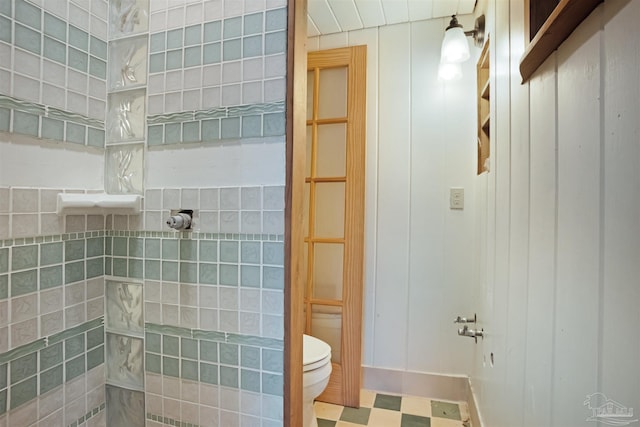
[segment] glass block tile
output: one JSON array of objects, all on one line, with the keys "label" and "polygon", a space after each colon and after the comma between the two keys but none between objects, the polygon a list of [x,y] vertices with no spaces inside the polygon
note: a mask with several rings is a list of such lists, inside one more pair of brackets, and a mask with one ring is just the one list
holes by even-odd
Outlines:
[{"label": "glass block tile", "polygon": [[240,117],[233,117],[231,118],[226,118],[222,119],[221,128],[221,139],[240,138]]},{"label": "glass block tile", "polygon": [[68,65],[73,68],[86,73],[88,68],[88,55],[81,51],[71,47],[68,47]]},{"label": "glass block tile", "polygon": [[44,17],[44,33],[61,41],[66,42],[67,38],[67,24],[62,20],[50,14],[45,12]]},{"label": "glass block tile", "polygon": [[105,80],[107,77],[107,63],[100,59],[90,55],[89,62],[89,73],[95,77]]},{"label": "glass block tile", "polygon": [[166,70],[178,69],[182,68],[182,49],[174,50],[166,52]]},{"label": "glass block tile", "polygon": [[85,143],[86,126],[70,122],[66,122],[66,141],[82,145],[86,144]]},{"label": "glass block tile", "polygon": [[107,61],[107,44],[106,42],[95,37],[91,35],[90,40],[90,53],[103,60]]},{"label": "glass block tile", "polygon": [[192,46],[194,47],[189,47],[185,49],[184,54],[184,68],[189,67],[201,65],[202,57],[201,46]]},{"label": "glass block tile", "polygon": [[20,383],[13,385],[10,389],[10,408],[14,409],[29,401],[33,399],[37,396],[37,376],[34,376]]},{"label": "glass block tile", "polygon": [[13,132],[27,135],[38,136],[39,116],[33,114],[17,111],[13,111]]},{"label": "glass block tile", "polygon": [[[107,140],[117,142],[143,140],[146,128],[145,123],[145,89],[140,90],[112,93],[108,95],[108,105],[107,122],[111,125],[108,127]],[[126,154],[126,149],[115,149],[114,154],[116,157],[121,156],[126,156],[130,157],[130,161],[123,161],[121,165],[126,165],[130,170],[133,166],[137,166],[136,161],[142,161],[142,151],[131,154]],[[112,165],[119,172],[118,162]],[[136,148],[129,148],[130,151],[136,151]],[[139,159],[133,157],[139,154]]]},{"label": "glass block tile", "polygon": [[15,19],[20,22],[33,28],[40,30],[41,28],[41,9],[36,6],[31,4],[24,0],[15,0],[14,4],[15,10]]},{"label": "glass block tile", "polygon": [[184,45],[189,46],[202,43],[202,27],[199,23],[198,25],[193,25],[185,28],[184,37]]},{"label": "glass block tile", "polygon": [[11,21],[8,19],[4,17],[0,16],[0,40],[9,43],[11,43],[12,38],[11,35]]},{"label": "glass block tile", "polygon": [[40,373],[40,394],[43,394],[61,385],[63,381],[63,365],[59,365],[47,370]]},{"label": "glass block tile", "polygon": [[151,54],[149,60],[149,72],[152,73],[161,72],[165,70],[165,52],[159,53]]},{"label": "glass block tile", "polygon": [[256,13],[244,16],[244,23],[243,34],[245,35],[258,34],[263,32],[263,12],[258,12],[260,13]]},{"label": "glass block tile", "polygon": [[160,33],[155,33],[150,36],[150,53],[163,52],[166,48],[166,32],[158,32]]},{"label": "glass block tile", "polygon": [[15,35],[14,39],[15,45],[39,55],[41,54],[41,35],[40,33],[22,25],[15,23],[14,27]]},{"label": "glass block tile", "polygon": [[242,35],[242,17],[236,17],[232,18],[228,18],[223,21],[223,39],[225,40],[238,37]]},{"label": "glass block tile", "polygon": [[87,141],[87,145],[102,148],[105,146],[105,130],[97,129],[89,127],[88,130]]},{"label": "glass block tile", "polygon": [[284,53],[286,50],[287,43],[285,30],[279,32],[269,33],[265,35],[265,55],[280,53]]},{"label": "glass block tile", "polygon": [[234,39],[230,40],[225,40],[223,43],[223,57],[224,61],[228,61],[233,60],[240,59],[242,55],[241,51],[242,47],[241,39]]},{"label": "glass block tile", "polygon": [[286,30],[287,26],[287,11],[284,7],[280,9],[270,10],[266,12],[266,17],[265,21],[266,31]]},{"label": "glass block tile", "polygon": [[148,144],[149,146],[156,145],[160,145],[163,143],[164,125],[153,125],[148,127],[147,136]]},{"label": "glass block tile", "polygon": [[205,43],[219,41],[221,40],[222,25],[222,21],[216,21],[212,22],[204,24],[204,35],[203,40]]},{"label": "glass block tile", "polygon": [[221,43],[213,43],[207,44],[203,46],[203,63],[208,64],[219,63],[221,60]]},{"label": "glass block tile", "polygon": [[84,31],[74,26],[69,25],[68,33],[69,41],[68,39],[69,44],[85,52],[89,52],[89,35]]},{"label": "glass block tile", "polygon": [[243,40],[243,57],[245,58],[249,57],[262,56],[262,46],[263,44],[262,39],[262,35],[255,35],[257,36],[245,37]]},{"label": "glass block tile", "polygon": [[173,30],[167,32],[166,39],[166,43],[167,49],[174,49],[183,47],[183,31],[181,28]]}]

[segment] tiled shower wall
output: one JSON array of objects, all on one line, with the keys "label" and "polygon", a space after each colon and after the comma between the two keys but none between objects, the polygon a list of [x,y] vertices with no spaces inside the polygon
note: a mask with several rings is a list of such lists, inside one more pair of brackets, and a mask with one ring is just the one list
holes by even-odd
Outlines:
[{"label": "tiled shower wall", "polygon": [[[0,188],[0,304],[7,306],[0,318],[0,425],[106,425],[105,406],[115,398],[134,403],[136,395],[112,395],[113,387],[103,387],[115,352],[104,347],[144,344],[143,361],[145,399],[121,412],[144,409],[145,425],[282,425],[282,386],[284,186],[255,182],[219,187],[204,174],[188,188],[166,188],[147,183],[143,213],[135,216],[86,214],[61,217],[55,213],[55,196],[58,192],[87,190],[9,187]],[[205,143],[206,155],[219,156],[218,146],[244,145],[244,153],[267,136],[271,147],[281,147],[284,163],[285,31],[285,1],[151,1],[151,55],[160,53],[158,39],[164,37],[164,67],[149,55],[147,145],[168,158],[185,143]],[[14,1],[0,4],[0,74],[0,131],[43,139],[38,144],[49,144],[49,140],[80,144],[93,151],[105,145],[106,76],[107,1]],[[129,283],[144,288],[144,331],[133,340],[117,340],[103,323],[105,276],[111,284]],[[171,209],[195,209],[193,232],[170,232],[163,224]],[[281,170],[279,165],[262,164],[265,169]],[[200,42],[194,41],[195,27],[200,28]],[[174,44],[177,32],[181,34],[182,45]],[[236,157],[231,167],[243,167]],[[145,168],[161,167],[147,161]],[[283,176],[269,182],[284,183]],[[107,155],[107,175],[112,174]]]}]

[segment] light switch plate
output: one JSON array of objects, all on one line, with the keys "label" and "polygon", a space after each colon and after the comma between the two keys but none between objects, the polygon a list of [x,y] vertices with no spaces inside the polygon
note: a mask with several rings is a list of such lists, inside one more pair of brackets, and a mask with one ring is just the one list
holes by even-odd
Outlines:
[{"label": "light switch plate", "polygon": [[456,209],[460,210],[464,209],[464,188],[450,188],[450,209]]}]

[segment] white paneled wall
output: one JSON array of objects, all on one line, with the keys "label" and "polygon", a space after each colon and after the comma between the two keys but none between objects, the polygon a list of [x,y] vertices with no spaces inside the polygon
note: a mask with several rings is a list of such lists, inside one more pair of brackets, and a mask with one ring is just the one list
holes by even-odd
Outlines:
[{"label": "white paneled wall", "polygon": [[[481,345],[487,364],[477,357],[471,379],[486,426],[552,426],[563,427],[597,425],[586,420],[593,413],[584,403],[591,394],[599,392],[626,407],[640,407],[640,371],[637,367],[640,337],[629,330],[640,322],[637,255],[640,251],[640,147],[638,143],[640,84],[637,78],[640,55],[634,18],[640,17],[640,1],[608,0],[598,7],[541,67],[528,83],[521,85],[517,67],[523,48],[523,9],[521,0],[489,0],[486,10],[493,48],[492,100],[494,107],[492,122],[492,173],[477,180],[478,244],[482,252],[478,268],[483,296],[482,314],[488,335]],[[492,353],[496,364],[492,368],[488,361]]]},{"label": "white paneled wall", "polygon": [[[474,232],[476,202],[474,198],[476,147],[475,124],[475,62],[470,61],[464,65],[465,80],[447,84],[437,80],[437,70],[441,41],[448,19],[438,19],[328,35],[309,39],[309,51],[356,45],[367,45],[367,128],[365,298],[364,365],[411,371],[460,374],[469,372],[476,348],[471,339],[458,337],[452,320],[456,315],[473,315],[474,252],[470,239]],[[465,209],[460,211],[449,210],[449,187],[463,187],[466,191]]]}]

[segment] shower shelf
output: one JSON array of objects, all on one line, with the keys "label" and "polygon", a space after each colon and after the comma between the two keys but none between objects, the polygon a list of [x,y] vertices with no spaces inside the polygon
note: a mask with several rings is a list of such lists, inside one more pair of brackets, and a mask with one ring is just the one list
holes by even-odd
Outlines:
[{"label": "shower shelf", "polygon": [[141,195],[126,194],[120,195],[101,193],[80,194],[76,193],[60,193],[57,198],[57,215],[78,214],[89,214],[93,213],[100,214],[139,214],[141,205]]}]

